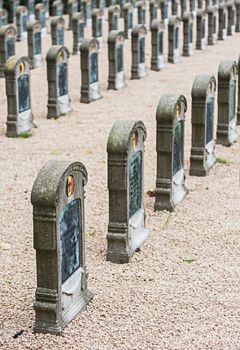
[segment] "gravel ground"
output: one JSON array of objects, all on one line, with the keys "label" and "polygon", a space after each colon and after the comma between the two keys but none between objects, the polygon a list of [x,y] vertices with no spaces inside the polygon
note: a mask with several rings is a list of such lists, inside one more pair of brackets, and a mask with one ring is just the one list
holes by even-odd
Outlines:
[{"label": "gravel ground", "polygon": [[[139,81],[129,81],[131,67],[130,40],[125,42],[125,66],[128,86],[121,91],[107,91],[107,81],[108,69],[106,44],[100,53],[100,77],[103,99],[88,105],[80,104],[80,67],[79,56],[71,56],[69,64],[70,92],[74,112],[57,120],[46,120],[47,90],[46,65],[33,71],[31,76],[32,92],[32,105],[37,128],[30,139],[10,139],[5,136],[7,111],[4,80],[0,79],[0,168],[1,193],[0,202],[2,213],[0,220],[1,229],[0,250],[0,349],[25,349],[142,350],[240,349],[240,302],[239,173],[239,142],[230,148],[216,146],[216,156],[228,160],[227,164],[216,164],[207,178],[188,177],[191,134],[191,86],[196,75],[202,73],[213,73],[216,77],[220,59],[238,59],[240,43],[240,33],[212,47],[208,46],[203,52],[198,51],[190,58],[182,58],[182,62],[176,65],[167,64],[167,69],[160,72],[149,71],[147,77]],[[87,168],[90,180],[86,188],[86,258],[89,275],[89,288],[95,295],[87,310],[66,327],[61,337],[49,335],[33,334],[34,314],[33,306],[36,281],[35,252],[33,248],[32,208],[30,198],[32,186],[39,170],[50,159],[80,160]],[[128,264],[118,265],[106,262],[106,238],[108,218],[107,167],[106,145],[109,132],[114,122],[119,119],[140,119],[145,123],[148,132],[145,160],[145,203],[147,215],[147,225],[151,232],[150,238]],[[171,215],[167,212],[153,213],[154,198],[146,196],[147,190],[154,190],[156,170],[155,133],[155,114],[160,95],[170,92],[184,94],[188,101],[188,110],[186,114],[185,163],[187,176],[186,183],[190,191],[184,202]],[[17,55],[27,54],[26,42],[17,43]],[[150,66],[150,32],[147,33],[147,65]],[[43,39],[44,57],[50,45],[50,35]],[[66,45],[72,50],[72,34],[66,31]],[[20,330],[25,330],[16,340],[13,335]],[[167,34],[165,40],[165,52],[167,56]],[[89,37],[91,32],[88,27],[85,35]],[[107,26],[105,26],[105,40],[107,37]]]}]

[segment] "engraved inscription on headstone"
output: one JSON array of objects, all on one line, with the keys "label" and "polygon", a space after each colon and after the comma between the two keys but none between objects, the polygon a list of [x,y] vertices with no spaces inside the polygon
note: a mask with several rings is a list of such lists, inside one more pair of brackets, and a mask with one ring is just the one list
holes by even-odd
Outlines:
[{"label": "engraved inscription on headstone", "polygon": [[236,108],[236,80],[230,80],[229,89],[229,117],[230,121],[235,118]]},{"label": "engraved inscription on headstone", "polygon": [[141,208],[142,200],[142,151],[138,151],[134,154],[133,154],[129,160],[128,168],[129,170],[129,217],[131,217],[137,210]]},{"label": "engraved inscription on headstone", "polygon": [[173,149],[173,175],[174,175],[183,167],[182,160],[183,155],[182,150],[182,128],[183,122],[182,120],[178,120],[177,122],[176,120],[174,131],[174,139],[173,144],[174,142]]}]

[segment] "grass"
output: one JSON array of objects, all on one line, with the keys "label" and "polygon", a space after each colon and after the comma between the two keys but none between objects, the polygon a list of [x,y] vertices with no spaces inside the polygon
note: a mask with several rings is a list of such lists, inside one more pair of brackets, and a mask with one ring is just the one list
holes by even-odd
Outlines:
[{"label": "grass", "polygon": [[25,138],[23,139],[28,138],[32,136],[32,132],[30,131],[25,131],[27,132],[23,132],[19,134],[20,139],[21,138]]},{"label": "grass", "polygon": [[182,261],[187,264],[190,264],[196,260],[194,259],[183,259]]},{"label": "grass", "polygon": [[219,157],[216,158],[216,163],[218,163],[224,165],[230,165],[231,163],[231,162],[223,158]]}]

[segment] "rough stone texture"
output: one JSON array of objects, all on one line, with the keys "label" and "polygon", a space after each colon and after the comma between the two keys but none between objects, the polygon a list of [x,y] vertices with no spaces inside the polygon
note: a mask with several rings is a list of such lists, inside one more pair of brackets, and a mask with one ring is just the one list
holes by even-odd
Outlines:
[{"label": "rough stone texture", "polygon": [[[146,73],[145,71],[142,75],[139,71],[140,61],[140,38],[144,38],[145,41],[147,31],[145,26],[140,24],[133,27],[131,35],[132,35],[131,46],[132,58],[131,75],[131,79],[140,79],[147,74]],[[144,61],[145,61],[145,46],[144,48]],[[144,66],[145,66],[145,62],[144,62]],[[143,69],[146,70],[146,69],[147,68]]]},{"label": "rough stone texture", "polygon": [[[187,102],[184,95],[166,94],[161,97],[157,108],[156,115],[157,129],[156,133],[157,169],[154,209],[157,211],[164,210],[172,211],[185,197],[188,191],[185,186],[184,179],[179,185],[181,189],[180,196],[174,194],[174,185],[173,187],[174,179],[173,169],[174,155],[174,131],[177,115],[177,108],[180,106],[185,109],[181,112],[185,115],[187,108]],[[184,121],[183,123],[183,129],[181,143],[183,151],[184,149]],[[182,159],[182,163],[184,164],[184,159]]]},{"label": "rough stone texture", "polygon": [[121,45],[122,47],[122,55],[123,55],[124,47],[124,32],[116,30],[117,31],[111,31],[108,38],[108,60],[109,68],[108,85],[108,89],[112,89],[117,90],[126,86],[124,72],[124,67],[123,56],[122,57],[123,67],[121,81],[118,82],[117,61],[117,45]]},{"label": "rough stone texture", "polygon": [[[216,159],[214,155],[214,144],[212,148],[210,156],[211,158],[209,163],[208,161],[208,150],[206,147],[206,137],[208,124],[207,123],[207,103],[208,99],[211,95],[210,91],[208,91],[210,85],[215,94],[216,88],[216,81],[214,76],[209,75],[205,74],[201,74],[196,77],[193,84],[192,91],[192,116],[191,120],[192,126],[192,143],[190,161],[190,175],[199,176],[206,176],[214,164]],[[214,135],[214,119],[213,117],[212,130],[212,135]],[[214,142],[213,140],[210,141]]]},{"label": "rough stone texture", "polygon": [[165,27],[164,22],[156,19],[151,22],[152,23],[151,28],[151,42],[152,46],[151,55],[151,70],[159,71],[161,69],[165,66],[164,59],[164,52],[160,52],[160,39],[159,37],[161,32],[162,34],[162,50],[164,46],[164,31]]},{"label": "rough stone texture", "polygon": [[[238,139],[239,135],[236,128],[237,119],[236,112],[236,101],[236,91],[237,83],[236,85],[237,73],[237,63],[234,61],[227,60],[220,62],[218,73],[218,110],[217,133],[217,138],[216,142],[225,146],[231,146]],[[230,100],[230,83],[232,79],[235,83],[235,95],[234,112],[234,116],[232,120],[230,120],[231,111]]]},{"label": "rough stone texture", "polygon": [[56,16],[51,19],[51,31],[52,45],[64,45],[64,34],[63,35],[63,42],[60,42],[60,40],[59,36],[58,31],[63,29],[63,34],[64,32],[65,22],[64,18],[62,17]]},{"label": "rough stone texture", "polygon": [[136,131],[138,136],[137,149],[142,152],[142,161],[141,166],[143,175],[144,167],[144,142],[147,136],[145,125],[141,121],[135,122],[130,120],[128,121],[119,121],[115,123],[110,132],[107,145],[108,159],[108,180],[109,202],[109,218],[107,239],[108,243],[107,254],[107,260],[116,263],[128,263],[135,252],[143,243],[149,235],[149,231],[145,229],[145,215],[143,198],[144,188],[144,181],[142,176],[141,204],[140,213],[143,218],[143,224],[137,227],[135,231],[132,230],[130,219],[129,176],[129,161],[131,156],[137,152],[132,147],[132,140]]},{"label": "rough stone texture", "polygon": [[[193,39],[194,21],[194,17],[192,13],[190,12],[185,12],[185,13],[182,18],[183,24],[183,56],[188,57],[192,55],[193,53]],[[192,35],[189,34],[192,33]]]},{"label": "rough stone texture", "polygon": [[84,17],[83,12],[79,12],[81,13],[75,13],[77,14],[73,15],[72,22],[73,42],[73,50],[72,54],[75,55],[76,55],[79,53],[80,45],[83,39],[84,38],[80,38],[79,33],[79,27],[81,24],[82,22],[83,36],[84,34]]},{"label": "rough stone texture", "polygon": [[[87,182],[87,172],[85,167],[79,162],[60,161],[48,161],[40,171],[33,185],[31,196],[31,200],[33,207],[33,225],[34,247],[36,251],[37,275],[37,288],[36,290],[34,308],[36,312],[34,331],[40,333],[44,333],[61,334],[65,326],[84,309],[93,296],[87,288],[87,275],[85,263],[85,234],[84,187]],[[63,291],[61,257],[62,253],[61,244],[60,220],[63,209],[75,199],[80,199],[79,227],[80,253],[80,265],[74,273],[78,273],[78,270],[82,269],[80,276],[81,280],[72,281],[72,287],[65,292]],[[74,180],[74,185],[73,192],[69,198],[66,193],[66,185],[68,176],[73,176]],[[65,293],[71,297],[71,301],[68,306],[64,306],[63,299]],[[74,275],[68,277],[65,283],[69,280],[73,280]],[[80,287],[77,283],[81,283]]]},{"label": "rough stone texture", "polygon": [[4,71],[5,65],[7,61],[8,57],[7,40],[9,37],[14,38],[13,53],[15,56],[15,43],[16,29],[14,25],[11,24],[0,28],[0,78],[4,78]]},{"label": "rough stone texture", "polygon": [[35,53],[35,35],[38,33],[40,33],[40,37],[41,43],[40,45],[42,50],[42,47],[41,28],[40,22],[34,20],[33,22],[29,22],[27,26],[27,30],[28,36],[27,34],[28,46],[28,56],[31,66],[32,70],[33,69],[37,67],[43,63],[43,61],[42,52],[36,56]]},{"label": "rough stone texture", "polygon": [[[168,44],[169,42],[168,51],[168,62],[171,63],[178,63],[180,60],[180,25],[181,21],[180,17],[175,16],[171,16],[169,19],[168,28]],[[177,40],[176,39],[176,31],[178,31]]]}]

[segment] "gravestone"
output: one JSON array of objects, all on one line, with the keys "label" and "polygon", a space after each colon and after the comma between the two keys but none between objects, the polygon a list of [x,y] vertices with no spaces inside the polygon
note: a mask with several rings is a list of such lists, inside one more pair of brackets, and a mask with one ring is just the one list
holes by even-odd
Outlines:
[{"label": "gravestone", "polygon": [[133,25],[133,5],[132,7],[131,3],[126,3],[124,6],[123,10],[124,22],[124,31],[125,39],[129,39],[131,38],[131,34]]},{"label": "gravestone", "polygon": [[80,101],[84,103],[89,103],[96,100],[102,98],[100,91],[99,77],[98,62],[98,53],[99,45],[97,39],[93,38],[91,39],[84,39],[80,47],[81,59],[81,73],[82,77],[81,82],[82,82],[81,89],[81,97]]},{"label": "gravestone", "polygon": [[9,137],[17,137],[27,132],[30,132],[33,126],[33,117],[31,108],[30,79],[30,66],[29,61],[27,57],[23,57],[19,58],[15,56],[10,56],[6,63],[5,70],[5,77],[7,101],[8,110],[7,121],[7,131],[6,135]]},{"label": "gravestone", "polygon": [[92,24],[92,13],[91,0],[82,0],[82,10],[84,14],[84,18],[86,26],[90,27]]},{"label": "gravestone", "polygon": [[235,9],[234,2],[232,0],[228,0],[226,3],[228,15],[227,34],[229,36],[233,35],[235,31]]},{"label": "gravestone", "polygon": [[218,17],[219,21],[218,32],[218,40],[223,40],[226,38],[227,34],[226,20],[227,18],[227,10],[225,2],[221,2],[219,5],[218,10]]},{"label": "gravestone", "polygon": [[0,28],[0,78],[4,78],[5,77],[4,73],[5,65],[9,57],[14,56],[15,54],[15,46],[16,30],[14,25],[11,24]]},{"label": "gravestone", "polygon": [[235,32],[240,32],[240,0],[235,0],[235,5],[236,17]]},{"label": "gravestone", "polygon": [[42,35],[47,35],[46,20],[45,13],[46,15],[45,8],[45,7],[43,3],[40,3],[35,6],[35,19],[39,21],[41,25],[41,29]]},{"label": "gravestone", "polygon": [[160,7],[161,17],[161,21],[162,19],[167,26],[169,20],[168,17],[168,1],[166,0],[160,0]]},{"label": "gravestone", "polygon": [[52,45],[64,45],[64,33],[65,21],[63,17],[60,17],[56,16],[51,19],[51,31]]},{"label": "gravestone", "polygon": [[154,211],[166,210],[171,211],[184,199],[188,192],[185,185],[184,160],[184,133],[185,113],[187,109],[187,101],[183,95],[167,94],[161,97],[158,105],[156,114],[157,126],[157,138],[156,142],[157,160],[157,172]]},{"label": "gravestone", "polygon": [[240,58],[239,56],[238,63],[238,95],[237,110],[237,124],[240,125]]},{"label": "gravestone", "polygon": [[109,33],[113,30],[118,30],[118,23],[120,15],[120,7],[117,5],[113,5],[115,6],[110,6],[108,10],[108,15],[109,29]]},{"label": "gravestone", "polygon": [[48,119],[55,118],[68,113],[71,111],[69,92],[68,73],[68,64],[69,52],[67,48],[63,46],[52,46],[48,51],[46,58],[47,64],[48,95],[48,105],[47,103],[48,112],[47,117]]},{"label": "gravestone", "polygon": [[134,26],[131,34],[132,36],[131,45],[132,57],[131,78],[132,79],[140,79],[146,76],[147,72],[145,60],[145,39],[147,32],[146,27],[143,25],[139,24],[139,25]]},{"label": "gravestone", "polygon": [[183,32],[184,36],[183,45],[183,56],[188,57],[192,55],[193,53],[193,33],[194,15],[190,12],[185,12],[185,13],[182,19],[183,21]]},{"label": "gravestone", "polygon": [[137,4],[138,14],[138,24],[142,24],[145,25],[146,23],[146,4],[145,0],[141,1],[137,1],[136,6]]},{"label": "gravestone", "polygon": [[27,4],[28,16],[30,22],[33,22],[35,19],[35,0],[28,0]]},{"label": "gravestone", "polygon": [[107,260],[116,263],[128,263],[133,255],[141,246],[145,242],[149,235],[149,230],[145,228],[144,190],[144,143],[147,135],[145,125],[140,121],[121,120],[116,122],[110,132],[107,145],[108,159],[108,180],[109,202],[109,218],[107,240],[108,245],[107,250]]},{"label": "gravestone", "polygon": [[150,31],[151,29],[152,21],[156,19],[157,19],[158,15],[158,4],[157,0],[151,0],[150,3],[149,7],[150,15]]},{"label": "gravestone", "polygon": [[63,17],[63,4],[61,0],[55,0],[52,4],[52,16],[56,17],[55,16],[61,17],[62,15]]},{"label": "gravestone", "polygon": [[180,44],[180,28],[181,20],[179,17],[175,16],[171,16],[169,20],[168,27],[168,62],[171,63],[175,63],[173,64],[180,62],[180,55],[181,57],[180,50],[179,46]]},{"label": "gravestone", "polygon": [[198,10],[197,13],[197,31],[196,48],[197,50],[201,50],[205,49],[206,45],[206,18],[205,10]]},{"label": "gravestone", "polygon": [[9,23],[15,24],[16,22],[16,15],[17,7],[19,6],[20,2],[19,0],[8,0],[9,2],[9,18],[8,16]]},{"label": "gravestone", "polygon": [[196,2],[195,0],[194,0],[190,0],[189,6],[190,8],[190,12],[192,12],[195,16]]},{"label": "gravestone", "polygon": [[216,85],[215,77],[207,74],[201,74],[195,78],[192,89],[192,140],[190,162],[190,169],[189,174],[195,176],[206,176],[215,163],[216,159],[214,152],[215,147],[214,134],[214,108]]},{"label": "gravestone", "polygon": [[151,64],[151,70],[159,71],[160,70],[165,67],[164,54],[164,32],[165,26],[164,21],[161,21],[157,19],[156,19],[152,21],[151,28],[151,41],[152,45]]},{"label": "gravestone", "polygon": [[18,6],[16,13],[17,32],[17,41],[20,41],[24,39],[27,39],[27,30],[28,14],[27,7],[23,6]]},{"label": "gravestone", "polygon": [[108,85],[108,89],[111,89],[118,90],[126,86],[125,80],[124,67],[123,54],[124,34],[123,32],[116,30],[118,31],[111,31],[108,38],[108,56],[109,66]]},{"label": "gravestone", "polygon": [[172,16],[178,16],[178,10],[179,0],[172,0]]},{"label": "gravestone", "polygon": [[50,14],[49,5],[49,0],[42,0],[43,6],[44,4],[45,12],[45,17],[48,18],[49,18],[49,12]]},{"label": "gravestone", "polygon": [[180,0],[181,10],[181,19],[182,19],[185,13],[185,12],[189,12],[187,10],[187,0]]},{"label": "gravestone", "polygon": [[88,274],[86,270],[85,259],[85,217],[84,202],[85,192],[84,188],[87,183],[87,171],[83,164],[79,162],[59,161],[53,160],[46,163],[39,172],[32,189],[31,198],[31,202],[33,206],[33,230],[34,248],[36,252],[37,286],[34,305],[35,313],[35,317],[34,332],[43,333],[61,334],[65,326],[75,317],[86,308],[93,296],[87,287],[87,282]]},{"label": "gravestone", "polygon": [[103,11],[98,9],[94,9],[92,13],[92,34],[94,38],[97,38],[99,44],[99,48],[102,48],[103,46]]},{"label": "gravestone", "polygon": [[8,13],[6,9],[0,9],[0,27],[2,27],[8,25]]},{"label": "gravestone", "polygon": [[118,0],[118,3],[120,7],[120,18],[123,18],[123,8],[126,2],[126,0]]},{"label": "gravestone", "polygon": [[204,0],[198,0],[198,9],[202,10],[206,10],[206,1]]},{"label": "gravestone", "polygon": [[96,8],[103,11],[103,17],[104,19],[104,14],[105,4],[105,0],[96,0],[96,4],[95,8]]},{"label": "gravestone", "polygon": [[41,27],[41,26],[39,21],[36,21],[28,23],[27,27],[28,37],[28,56],[30,63],[32,69],[41,66],[43,62],[42,51]]},{"label": "gravestone", "polygon": [[72,30],[72,19],[74,15],[78,12],[78,1],[76,0],[68,0],[68,19],[69,17],[68,26],[68,30]]},{"label": "gravestone", "polygon": [[236,128],[237,121],[236,108],[236,91],[237,69],[237,64],[235,61],[227,60],[225,61],[221,61],[219,66],[218,73],[218,109],[217,132],[217,138],[216,142],[225,146],[230,146],[238,139],[239,135]]},{"label": "gravestone", "polygon": [[212,45],[216,44],[217,40],[217,6],[215,5],[211,6],[209,6],[207,11],[208,15],[208,45]]},{"label": "gravestone", "polygon": [[81,12],[75,14],[72,19],[73,33],[73,50],[72,54],[75,55],[79,53],[80,46],[84,38],[84,17],[83,12]]}]

